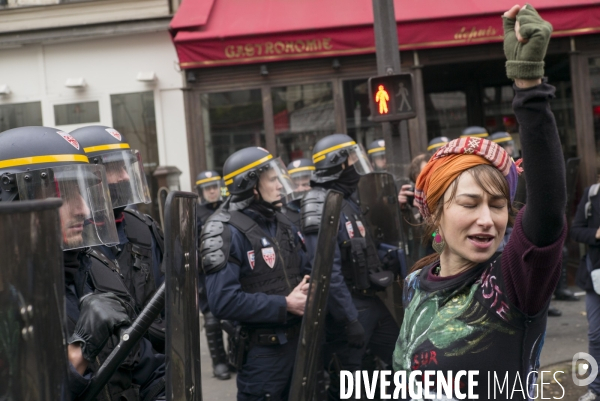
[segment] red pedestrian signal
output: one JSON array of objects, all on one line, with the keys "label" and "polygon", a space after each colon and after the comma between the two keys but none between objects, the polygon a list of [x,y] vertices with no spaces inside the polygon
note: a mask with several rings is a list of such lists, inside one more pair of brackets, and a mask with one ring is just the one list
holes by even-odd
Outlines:
[{"label": "red pedestrian signal", "polygon": [[371,112],[370,121],[396,121],[406,119],[414,118],[416,115],[414,108],[413,93],[412,74],[397,74],[393,75],[381,76],[369,78],[368,86],[369,88],[369,99]]},{"label": "red pedestrian signal", "polygon": [[389,110],[387,103],[388,103],[390,99],[388,93],[385,89],[383,85],[379,85],[378,90],[375,96],[375,100],[378,104],[379,114],[387,114]]}]

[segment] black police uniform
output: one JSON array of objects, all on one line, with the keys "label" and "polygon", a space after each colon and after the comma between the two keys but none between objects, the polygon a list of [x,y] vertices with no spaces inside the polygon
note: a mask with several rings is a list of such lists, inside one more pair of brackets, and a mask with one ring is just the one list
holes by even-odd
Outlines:
[{"label": "black police uniform", "polygon": [[[283,400],[287,399],[301,322],[301,318],[287,312],[286,296],[295,288],[305,274],[311,273],[298,230],[284,215],[278,212],[272,217],[267,217],[251,209],[246,208],[240,211],[222,210],[209,218],[203,231],[202,242],[210,240],[221,243],[221,247],[215,249],[203,248],[203,267],[206,273],[206,287],[210,309],[217,318],[238,322],[241,326],[241,338],[247,338],[247,343],[237,346],[248,347],[237,376],[238,400],[253,400],[262,399]],[[217,264],[207,263],[211,256],[220,250],[225,257]]]},{"label": "black police uniform", "polygon": [[[65,270],[67,323],[69,335],[73,333],[79,316],[79,301],[85,294],[111,292],[119,297],[127,306],[128,313],[133,321],[136,316],[134,296],[130,295],[121,275],[115,265],[106,257],[96,250],[89,248],[83,251],[77,250],[64,252]],[[156,352],[148,339],[142,338],[138,346],[120,366],[102,392],[95,399],[104,401],[139,400],[143,401],[165,399],[165,364],[164,355]],[[118,343],[118,338],[113,336],[82,377],[69,365],[71,398],[74,399],[82,393],[89,384],[93,374]]]},{"label": "black police uniform", "polygon": [[384,288],[371,283],[369,272],[385,269],[378,257],[376,245],[362,220],[362,215],[355,192],[358,181],[355,165],[342,169],[341,164],[344,157],[342,144],[355,144],[351,138],[342,134],[336,134],[322,140],[314,148],[315,155],[324,149],[333,149],[340,148],[343,152],[332,151],[326,160],[315,160],[316,171],[314,187],[303,199],[302,207],[303,221],[303,228],[309,253],[315,252],[318,233],[308,217],[319,213],[319,191],[323,192],[327,189],[336,189],[344,194],[337,238],[333,269],[341,271],[347,290],[351,295],[352,302],[347,306],[352,309],[347,314],[349,324],[356,318],[364,330],[364,344],[350,344],[348,327],[341,323],[331,314],[327,315],[326,334],[325,361],[330,367],[330,376],[329,399],[339,399],[339,370],[361,371],[364,354],[368,349],[386,365],[391,366],[394,347],[399,334],[399,328],[391,314],[376,294]]}]

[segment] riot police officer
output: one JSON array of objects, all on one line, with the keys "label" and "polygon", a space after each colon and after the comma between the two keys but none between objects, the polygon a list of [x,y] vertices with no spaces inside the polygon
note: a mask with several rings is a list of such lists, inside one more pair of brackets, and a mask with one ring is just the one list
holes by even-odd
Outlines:
[{"label": "riot police officer", "polygon": [[301,159],[295,160],[288,164],[287,169],[292,181],[294,185],[294,197],[295,199],[285,204],[281,211],[292,221],[296,227],[300,227],[301,222],[300,201],[304,194],[310,190],[310,180],[315,169],[311,159],[302,158]]},{"label": "riot police officer", "polygon": [[[136,310],[141,311],[164,279],[164,274],[161,270],[164,242],[162,231],[154,220],[149,216],[139,212],[133,205],[150,202],[150,196],[140,152],[131,148],[124,135],[111,127],[96,125],[80,128],[71,132],[72,136],[80,143],[91,163],[105,166],[115,221],[120,242],[112,246],[101,245],[96,249],[112,261],[119,269],[131,294],[134,298]],[[153,325],[148,334],[156,350],[164,353],[165,330],[164,332],[164,318],[159,318]]]},{"label": "riot police officer", "polygon": [[490,138],[491,141],[496,143],[505,149],[509,156],[515,158],[516,154],[514,145],[514,141],[511,135],[507,132],[496,132],[491,135]]},{"label": "riot police officer", "polygon": [[442,136],[438,137],[436,137],[429,141],[427,149],[427,151],[431,154],[435,153],[435,151],[446,144],[450,141],[448,137]]},{"label": "riot police officer", "polygon": [[309,265],[299,231],[280,211],[281,203],[293,193],[293,188],[284,165],[263,148],[249,147],[233,153],[226,161],[223,169],[225,182],[231,196],[218,211],[210,217],[203,228],[200,247],[202,266],[206,275],[206,289],[211,312],[218,318],[239,323],[231,335],[230,352],[232,364],[239,369],[237,376],[238,400],[287,400],[300,327],[306,299]]},{"label": "riot police officer", "polygon": [[391,365],[392,351],[400,330],[392,315],[377,296],[377,292],[384,290],[385,285],[389,285],[393,279],[393,273],[385,270],[377,254],[376,246],[362,219],[362,214],[356,198],[356,190],[360,176],[371,172],[372,168],[362,148],[350,137],[344,134],[334,134],[319,140],[313,150],[313,159],[316,169],[313,178],[313,190],[306,194],[302,201],[303,231],[309,251],[315,252],[318,228],[314,223],[314,216],[319,215],[322,208],[322,194],[325,189],[334,189],[344,193],[334,261],[334,270],[341,269],[347,292],[351,294],[352,303],[348,307],[352,309],[347,315],[349,319],[342,323],[330,313],[327,318],[328,322],[327,327],[326,361],[333,360],[329,365],[338,367],[330,372],[331,379],[329,393],[331,399],[339,399],[339,378],[336,374],[341,370],[359,371],[367,347],[387,365]]},{"label": "riot police officer", "polygon": [[[97,245],[119,243],[111,206],[104,167],[89,163],[82,147],[77,140],[68,134],[56,129],[47,127],[22,127],[0,133],[0,163],[1,201],[30,200],[51,197],[62,197],[64,203],[59,210],[63,243],[65,282],[67,332],[71,335],[68,340],[69,376],[69,390],[73,399],[79,396],[86,388],[100,364],[118,343],[118,332],[121,327],[129,325],[136,316],[133,297],[129,294],[115,266],[88,247]],[[143,338],[135,350],[113,375],[105,390],[98,398],[102,400],[145,400],[164,399],[164,356],[155,353],[149,341]]]},{"label": "riot police officer", "polygon": [[472,137],[487,138],[489,135],[488,131],[483,127],[477,126],[469,126],[463,130],[460,136],[461,138],[466,137]]},{"label": "riot police officer", "polygon": [[387,162],[385,152],[385,143],[383,139],[379,139],[372,142],[367,149],[367,153],[373,167],[373,171],[386,171],[387,167]]},{"label": "riot police officer", "polygon": [[[213,374],[217,379],[224,380],[230,379],[230,375],[226,352],[224,347],[222,329],[220,321],[210,311],[205,286],[205,278],[203,274],[200,274],[199,287],[199,298],[200,308],[205,319],[205,329],[210,355],[212,360]],[[223,202],[222,191],[222,177],[215,171],[202,171],[196,178],[196,189],[199,195],[199,201],[197,205],[197,229],[199,238],[204,224],[207,220]]]}]

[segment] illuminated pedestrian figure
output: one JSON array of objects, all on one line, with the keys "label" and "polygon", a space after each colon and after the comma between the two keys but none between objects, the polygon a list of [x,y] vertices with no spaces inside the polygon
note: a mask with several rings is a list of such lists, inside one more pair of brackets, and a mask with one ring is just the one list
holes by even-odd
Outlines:
[{"label": "illuminated pedestrian figure", "polygon": [[404,87],[404,86],[403,82],[399,83],[399,88],[398,92],[395,96],[401,96],[401,102],[398,111],[402,111],[404,105],[405,103],[408,110],[406,111],[410,111],[412,109],[408,101],[408,89]]},{"label": "illuminated pedestrian figure", "polygon": [[378,90],[376,94],[375,100],[379,105],[379,113],[382,114],[387,114],[388,112],[388,108],[387,103],[390,99],[388,94],[383,85],[379,85]]}]

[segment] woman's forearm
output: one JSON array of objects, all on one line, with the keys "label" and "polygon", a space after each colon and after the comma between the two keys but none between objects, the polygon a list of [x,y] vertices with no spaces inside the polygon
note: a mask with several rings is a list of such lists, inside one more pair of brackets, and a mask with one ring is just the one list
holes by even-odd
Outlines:
[{"label": "woman's forearm", "polygon": [[527,184],[527,207],[523,217],[523,229],[526,236],[532,243],[539,247],[551,244],[560,236],[564,223],[564,216],[566,201],[565,170],[561,144],[555,119],[548,102],[554,97],[555,88],[547,83],[535,84],[533,80],[515,80],[515,97],[513,101],[513,107],[520,126],[520,136],[523,158],[523,163]]}]

